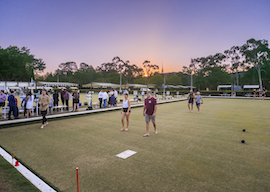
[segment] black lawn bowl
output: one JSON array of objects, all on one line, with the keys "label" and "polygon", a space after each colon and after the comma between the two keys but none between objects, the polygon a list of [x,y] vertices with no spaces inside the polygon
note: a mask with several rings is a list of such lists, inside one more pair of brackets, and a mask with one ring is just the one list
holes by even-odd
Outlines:
[{"label": "black lawn bowl", "polygon": [[245,143],[245,139],[244,141],[242,138],[241,143]]},{"label": "black lawn bowl", "polygon": [[245,132],[247,130],[244,129],[241,131]]}]

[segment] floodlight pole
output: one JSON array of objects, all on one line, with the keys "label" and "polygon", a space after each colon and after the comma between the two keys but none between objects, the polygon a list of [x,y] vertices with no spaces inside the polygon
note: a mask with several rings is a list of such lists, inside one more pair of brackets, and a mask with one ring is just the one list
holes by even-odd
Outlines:
[{"label": "floodlight pole", "polygon": [[193,92],[193,80],[192,71],[190,69],[191,75],[191,89]]},{"label": "floodlight pole", "polygon": [[163,99],[165,99],[165,73],[164,75],[164,81],[163,94]]},{"label": "floodlight pole", "polygon": [[122,80],[122,71],[120,71],[120,87],[119,91],[121,94],[121,90]]}]

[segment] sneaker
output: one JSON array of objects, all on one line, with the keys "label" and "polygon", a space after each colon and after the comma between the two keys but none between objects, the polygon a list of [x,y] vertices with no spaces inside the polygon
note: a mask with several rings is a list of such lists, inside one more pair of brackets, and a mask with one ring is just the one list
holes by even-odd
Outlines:
[{"label": "sneaker", "polygon": [[143,137],[148,137],[150,135],[148,134],[144,134]]}]

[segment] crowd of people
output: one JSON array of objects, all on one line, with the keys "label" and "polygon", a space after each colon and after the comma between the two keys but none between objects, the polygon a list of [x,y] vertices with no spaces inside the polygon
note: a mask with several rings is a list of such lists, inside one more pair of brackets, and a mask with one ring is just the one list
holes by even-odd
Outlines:
[{"label": "crowd of people", "polygon": [[[40,112],[42,116],[42,122],[41,129],[48,125],[48,122],[46,116],[48,112],[51,113],[53,112],[52,108],[54,107],[58,110],[59,98],[59,93],[55,90],[52,95],[52,97],[49,96],[46,90],[42,90],[42,94],[38,98],[37,104],[38,102]],[[143,116],[145,117],[146,127],[146,133],[142,136],[147,137],[149,136],[149,129],[150,121],[152,121],[154,129],[154,133],[158,135],[157,128],[155,119],[156,117],[157,107],[157,103],[156,99],[152,96],[151,92],[147,92],[146,96],[148,96],[144,99]],[[8,102],[9,110],[8,119],[11,119],[11,113],[13,113],[14,118],[17,119],[18,117],[18,102],[12,90],[11,93],[8,97],[5,95],[3,89],[0,92],[0,107],[4,107],[7,100]],[[100,108],[104,108],[117,105],[117,100],[118,92],[114,89],[107,92],[107,90],[100,90],[98,95],[99,103]],[[130,114],[131,114],[131,103],[128,97],[128,92],[124,92],[124,97],[121,110],[121,117],[122,127],[119,131],[128,131]],[[199,114],[201,104],[203,104],[203,99],[199,92],[195,93],[191,90],[187,97],[188,101],[188,108],[191,113],[193,109],[193,105],[195,102]],[[20,105],[24,107],[24,116],[31,117],[32,110],[34,105],[34,100],[35,98],[30,91],[22,100]],[[67,90],[61,88],[60,97],[61,101],[63,105],[66,105],[66,110],[69,110],[68,107],[69,106],[70,94]],[[79,107],[79,103],[80,95],[78,90],[75,90],[72,94],[73,107],[73,111],[78,111]],[[260,90],[253,90],[254,98],[260,95]],[[264,100],[267,91],[264,87],[261,95]],[[125,124],[125,118],[126,120],[126,127]]]},{"label": "crowd of people", "polygon": [[260,90],[258,89],[254,89],[253,92],[253,99],[255,99],[255,98],[260,96],[260,94],[261,92],[262,100],[264,100],[266,96],[267,89],[264,87],[260,93]]},{"label": "crowd of people", "polygon": [[[19,118],[19,105],[23,110],[23,116],[27,118],[30,118],[35,107],[34,104],[36,98],[36,102],[42,94],[36,94],[35,95],[30,91],[25,94],[21,101],[21,104],[19,104],[14,92],[14,91],[11,90],[9,96],[6,95],[2,89],[0,92],[0,108],[2,108],[6,106],[6,100],[7,102],[7,106],[9,109],[8,116],[8,120],[11,120],[11,114],[13,114],[14,118],[17,119]],[[55,90],[52,95],[51,97],[46,90],[43,90],[42,89],[42,93],[45,91],[45,92],[49,99],[48,108],[48,113],[53,114],[53,111],[57,111],[60,109],[58,108],[59,102],[59,93]],[[66,90],[62,89],[60,93],[62,104],[64,106],[66,106],[64,110],[69,110],[68,106],[69,106],[70,93]],[[78,111],[79,107],[79,100],[80,96],[78,90],[75,90],[72,94],[73,108],[72,112],[73,111]],[[39,110],[41,114],[41,109],[39,109]]]},{"label": "crowd of people", "polygon": [[[102,90],[101,89],[99,93],[98,94],[99,104],[100,108],[104,108],[108,107],[117,106],[117,99],[118,93],[116,89],[113,89],[107,92],[106,88],[104,91]],[[102,104],[103,102],[103,106]]]}]

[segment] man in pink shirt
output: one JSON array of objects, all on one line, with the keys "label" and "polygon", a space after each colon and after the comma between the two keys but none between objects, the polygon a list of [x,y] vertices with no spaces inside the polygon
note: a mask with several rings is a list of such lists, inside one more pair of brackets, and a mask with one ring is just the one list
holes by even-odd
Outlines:
[{"label": "man in pink shirt", "polygon": [[156,117],[157,105],[156,99],[152,97],[151,92],[147,92],[147,99],[146,97],[145,102],[143,110],[143,115],[145,116],[146,126],[146,134],[142,135],[145,137],[149,136],[149,126],[150,120],[152,121],[154,128],[155,134],[158,134],[156,127],[155,118]]}]

